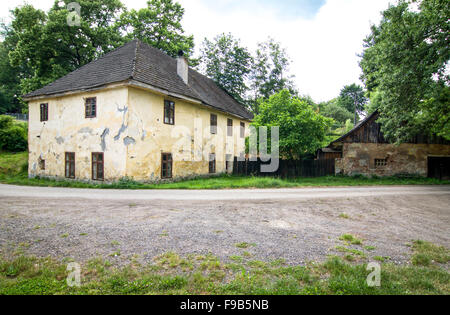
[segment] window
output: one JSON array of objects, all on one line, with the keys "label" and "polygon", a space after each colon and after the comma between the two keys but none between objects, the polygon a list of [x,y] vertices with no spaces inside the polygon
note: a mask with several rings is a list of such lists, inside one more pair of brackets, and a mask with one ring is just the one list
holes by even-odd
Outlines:
[{"label": "window", "polygon": [[75,153],[70,152],[66,152],[65,155],[65,177],[68,178],[75,178]]},{"label": "window", "polygon": [[48,121],[48,103],[44,103],[46,104],[40,104],[40,120],[41,122]]},{"label": "window", "polygon": [[242,122],[240,124],[240,136],[241,138],[245,138],[245,124],[246,123]]},{"label": "window", "polygon": [[212,174],[216,173],[216,158],[215,154],[210,154],[209,159],[209,173]]},{"label": "window", "polygon": [[96,110],[97,106],[96,99],[95,97],[93,98],[87,98],[85,101],[85,118],[95,118],[96,116]]},{"label": "window", "polygon": [[387,166],[387,159],[375,159],[375,166],[378,167],[382,167]]},{"label": "window", "polygon": [[46,166],[45,160],[40,158],[39,158],[38,162],[40,170],[45,170]]},{"label": "window", "polygon": [[232,119],[228,119],[227,122],[227,135],[229,136],[233,136],[233,121]]},{"label": "window", "polygon": [[213,114],[211,114],[210,119],[210,126],[211,134],[217,134],[217,115]]},{"label": "window", "polygon": [[92,153],[92,179],[95,180],[100,180],[100,181],[104,180],[104,154],[102,153]]},{"label": "window", "polygon": [[164,105],[164,122],[165,124],[174,125],[175,107],[175,103],[171,101],[165,100]]},{"label": "window", "polygon": [[161,174],[161,178],[164,179],[172,178],[172,167],[173,165],[172,154],[168,153],[162,153],[162,157]]}]

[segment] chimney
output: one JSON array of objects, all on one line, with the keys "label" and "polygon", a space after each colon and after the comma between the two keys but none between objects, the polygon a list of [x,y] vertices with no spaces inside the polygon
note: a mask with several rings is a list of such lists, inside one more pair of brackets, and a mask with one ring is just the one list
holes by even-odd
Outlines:
[{"label": "chimney", "polygon": [[183,51],[180,50],[178,54],[177,63],[177,73],[181,78],[184,82],[186,84],[188,84],[188,75],[189,67],[187,58],[184,55]]}]

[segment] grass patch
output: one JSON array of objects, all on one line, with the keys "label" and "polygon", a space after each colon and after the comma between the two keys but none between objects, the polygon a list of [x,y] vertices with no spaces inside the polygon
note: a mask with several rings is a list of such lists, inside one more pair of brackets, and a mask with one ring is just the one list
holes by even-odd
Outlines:
[{"label": "grass patch", "polygon": [[342,213],[338,216],[341,218],[346,219],[350,219],[349,215],[345,213]]},{"label": "grass patch", "polygon": [[344,234],[339,237],[339,240],[349,243],[353,245],[362,245],[362,240],[351,234]]},{"label": "grass patch", "polygon": [[[225,175],[209,178],[200,178],[176,182],[160,183],[140,183],[126,178],[114,183],[102,183],[96,184],[78,181],[59,180],[40,178],[35,178],[29,179],[27,174],[28,164],[28,152],[14,154],[12,153],[0,153],[0,183],[29,186],[58,187],[87,188],[106,189],[194,189],[233,189],[256,188],[280,188],[313,187],[354,186],[400,185],[449,185],[450,181],[441,181],[437,179],[433,179],[416,177],[394,177],[372,178],[360,176],[356,177],[336,176],[332,176],[313,178],[306,178],[286,179],[267,177],[235,176]],[[130,209],[138,205],[134,203],[129,205]]]},{"label": "grass patch", "polygon": [[251,247],[255,247],[257,245],[253,243],[242,242],[240,243],[235,244],[236,247],[242,249],[246,249]]},{"label": "grass patch", "polygon": [[399,266],[388,264],[382,264],[381,287],[372,288],[367,286],[366,279],[370,272],[366,270],[366,264],[354,265],[347,263],[338,257],[332,257],[325,263],[310,263],[305,266],[288,266],[281,260],[270,263],[259,261],[243,261],[241,257],[235,256],[232,263],[226,264],[211,255],[202,256],[192,255],[181,257],[175,253],[167,253],[156,258],[152,264],[142,266],[133,262],[129,266],[115,267],[103,259],[94,259],[84,264],[81,269],[81,287],[68,287],[66,281],[67,274],[66,265],[48,258],[44,259],[21,256],[11,260],[0,257],[0,295],[25,294],[63,295],[67,294],[92,295],[114,295],[157,294],[184,295],[199,294],[222,295],[288,295],[333,294],[337,295],[386,294],[450,294],[450,274],[440,267]]},{"label": "grass patch", "polygon": [[412,257],[412,261],[413,265],[420,266],[430,266],[433,262],[443,264],[449,263],[450,259],[450,251],[444,247],[433,244],[432,243],[420,240],[418,240],[413,242],[412,248],[414,252]]}]

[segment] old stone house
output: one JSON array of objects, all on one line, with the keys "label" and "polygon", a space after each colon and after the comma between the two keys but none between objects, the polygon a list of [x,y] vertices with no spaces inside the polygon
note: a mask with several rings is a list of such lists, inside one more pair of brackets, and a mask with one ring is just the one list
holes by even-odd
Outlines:
[{"label": "old stone house", "polygon": [[403,143],[399,145],[390,143],[386,141],[381,131],[381,126],[377,121],[379,113],[375,112],[363,120],[353,129],[349,132],[333,142],[326,148],[319,150],[318,159],[335,159],[336,174],[353,175],[359,174],[364,175],[390,176],[395,175],[416,175],[425,177],[450,178],[450,142],[440,137],[427,137],[419,135],[407,143]]},{"label": "old stone house", "polygon": [[232,158],[245,152],[245,139],[252,116],[245,108],[212,81],[189,67],[187,60],[182,54],[176,59],[136,39],[40,89],[24,96],[29,105],[29,176],[114,181],[127,177],[135,180],[146,181],[187,177],[198,175],[223,173],[232,171]]}]

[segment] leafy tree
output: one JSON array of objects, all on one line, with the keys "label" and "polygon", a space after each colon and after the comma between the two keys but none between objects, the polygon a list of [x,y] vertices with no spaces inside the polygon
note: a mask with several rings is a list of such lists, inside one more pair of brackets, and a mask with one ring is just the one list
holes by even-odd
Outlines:
[{"label": "leafy tree", "polygon": [[0,43],[0,114],[8,112],[22,112],[22,107],[20,103],[17,99],[17,97],[20,93],[20,89],[19,85],[20,81],[18,74],[18,70],[10,65],[8,51],[9,50],[5,47],[4,43]]},{"label": "leafy tree", "polygon": [[354,114],[354,124],[356,125],[358,118],[358,114],[364,113],[365,107],[366,103],[367,105],[368,100],[365,95],[364,89],[360,86],[356,84],[346,85],[341,91],[338,100],[338,104],[349,112]]},{"label": "leafy tree", "polygon": [[[117,26],[122,32],[126,34],[126,39],[132,39],[137,38],[150,45],[164,51],[175,58],[180,50],[184,52],[187,56],[192,56],[194,47],[194,40],[193,36],[185,36],[181,22],[184,14],[184,10],[180,4],[171,0],[151,0],[147,2],[147,7],[139,10],[133,10],[124,12],[121,16]],[[195,63],[197,61],[191,60]]]},{"label": "leafy tree", "polygon": [[12,10],[13,19],[11,26],[7,27],[5,33],[5,41],[11,49],[9,53],[11,66],[24,68],[21,79],[21,90],[23,94],[36,89],[74,70],[116,47],[120,42],[120,34],[113,27],[115,18],[123,7],[122,3],[118,0],[81,0],[77,2],[81,5],[81,15],[80,26],[69,26],[67,22],[68,11],[67,6],[70,0],[57,1],[47,14],[43,11],[36,9],[31,5],[25,5]]},{"label": "leafy tree", "polygon": [[[381,114],[380,119],[385,136],[390,140],[398,142],[405,141],[419,133],[426,134],[435,133],[450,140],[450,99],[448,66],[450,54],[449,46],[450,20],[450,8],[447,0],[423,0],[419,2],[412,0],[399,0],[397,5],[389,7],[383,14],[380,24],[372,26],[372,31],[365,41],[365,47],[360,64],[363,71],[363,79],[369,92],[379,92],[377,106]],[[418,4],[418,10],[410,8],[412,4]]]},{"label": "leafy tree", "polygon": [[328,117],[332,118],[337,122],[339,126],[341,126],[346,123],[347,120],[352,120],[354,116],[352,112],[348,111],[345,107],[339,105],[338,99],[334,99],[330,101],[320,104],[320,114],[326,117]]},{"label": "leafy tree", "polygon": [[23,123],[15,123],[11,117],[7,116],[0,116],[0,150],[12,152],[19,152],[24,151],[28,148],[27,135],[27,125]]},{"label": "leafy tree", "polygon": [[333,120],[325,117],[319,114],[306,102],[301,100],[296,96],[292,95],[289,91],[285,89],[271,96],[260,104],[260,114],[255,117],[254,124],[256,127],[265,126],[269,127],[278,126],[280,129],[280,155],[285,158],[298,159],[313,153],[325,144],[327,133],[332,124]]},{"label": "leafy tree", "polygon": [[205,38],[201,52],[202,69],[204,73],[216,82],[219,86],[225,90],[239,102],[244,103],[246,94],[249,88],[246,83],[250,73],[253,60],[252,56],[245,47],[242,47],[239,40],[234,38],[231,34],[222,34],[217,36],[211,41]]},{"label": "leafy tree", "polygon": [[280,43],[274,41],[273,39],[269,38],[266,42],[260,43],[259,42],[250,77],[251,85],[251,89],[253,94],[251,103],[253,112],[256,114],[258,113],[258,99],[262,98],[267,99],[272,95],[284,89],[288,89],[292,92],[295,92],[294,84],[292,80],[293,76],[288,75],[288,69],[290,64],[290,60],[285,49],[281,48]]}]

